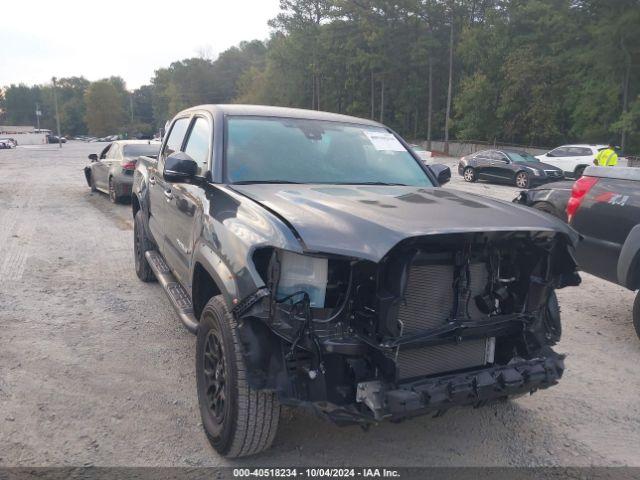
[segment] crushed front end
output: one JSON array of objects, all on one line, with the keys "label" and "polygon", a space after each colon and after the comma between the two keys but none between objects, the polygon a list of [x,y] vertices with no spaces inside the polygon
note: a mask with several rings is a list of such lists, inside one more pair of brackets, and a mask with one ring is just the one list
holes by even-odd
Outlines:
[{"label": "crushed front end", "polygon": [[444,410],[456,405],[480,405],[493,399],[532,392],[555,385],[563,374],[563,357],[550,348],[560,339],[561,325],[554,289],[579,284],[571,241],[564,235],[556,232],[516,231],[434,235],[404,240],[394,247],[380,262],[318,254],[303,255],[271,248],[258,249],[253,256],[254,263],[266,285],[234,308],[252,386],[277,391],[283,404],[311,407],[339,424],[366,423]]}]

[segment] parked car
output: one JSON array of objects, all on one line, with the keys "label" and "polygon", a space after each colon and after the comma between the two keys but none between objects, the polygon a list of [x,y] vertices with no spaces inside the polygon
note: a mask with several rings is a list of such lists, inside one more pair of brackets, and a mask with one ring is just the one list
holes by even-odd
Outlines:
[{"label": "parked car", "polygon": [[573,180],[563,180],[565,181],[554,182],[546,184],[530,189],[521,191],[513,201],[546,212],[566,222],[567,220],[566,207],[570,197],[574,182]]},{"label": "parked car", "polygon": [[89,165],[85,167],[84,172],[87,183],[93,192],[100,191],[108,194],[110,200],[114,203],[119,203],[130,198],[134,171],[137,159],[140,155],[151,156],[157,156],[160,146],[158,142],[134,140],[112,142],[108,145],[98,154],[91,154],[87,157],[92,161]]},{"label": "parked car", "polygon": [[432,153],[425,148],[419,145],[415,144],[411,144],[410,146],[411,148],[418,157],[425,163],[431,160],[432,156]]},{"label": "parked car", "polygon": [[50,144],[62,143],[66,143],[67,141],[68,140],[64,137],[63,136],[59,137],[55,135],[47,135],[47,142]]},{"label": "parked car", "polygon": [[204,105],[180,112],[172,121],[158,158],[140,157],[136,166],[132,199],[135,270],[141,281],[159,280],[187,330],[197,334],[196,359],[197,390],[203,427],[214,449],[229,457],[251,455],[268,448],[277,432],[280,404],[305,407],[338,424],[369,424],[443,410],[458,405],[480,405],[495,399],[533,392],[556,384],[564,371],[563,357],[550,348],[561,336],[560,316],[554,289],[580,283],[572,256],[577,234],[564,223],[525,207],[438,187],[451,176],[446,165],[425,166],[402,139],[384,125],[368,120],[329,113],[284,108],[235,105]]},{"label": "parked car", "polygon": [[569,177],[578,178],[582,175],[586,167],[593,165],[595,158],[600,150],[607,148],[607,145],[601,144],[592,145],[586,144],[574,144],[572,145],[564,145],[556,148],[542,155],[536,156],[540,161],[557,167],[563,170],[564,174]]},{"label": "parked car", "polygon": [[18,145],[17,144],[16,140],[12,138],[0,138],[0,149],[9,149],[14,148]]},{"label": "parked car", "polygon": [[[544,188],[523,192],[513,201],[526,205],[533,206],[558,216],[561,209],[565,210],[564,217],[583,237],[576,250],[576,257],[581,270],[634,291],[640,289],[640,198],[638,194],[640,190],[640,169],[624,167],[615,168],[590,166],[586,168],[581,177],[574,182],[562,182],[551,184]],[[633,321],[636,332],[640,338],[640,292],[636,297],[633,309]]]},{"label": "parked car", "polygon": [[528,188],[533,185],[558,180],[563,178],[562,172],[559,168],[543,163],[527,152],[509,149],[494,149],[481,151],[462,157],[458,165],[458,173],[468,182],[474,182],[480,179],[497,182],[514,184],[520,188]]}]

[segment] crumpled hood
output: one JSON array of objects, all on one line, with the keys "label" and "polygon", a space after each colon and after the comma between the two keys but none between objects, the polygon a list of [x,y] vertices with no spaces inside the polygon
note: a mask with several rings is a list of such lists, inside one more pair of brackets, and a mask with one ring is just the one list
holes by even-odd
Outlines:
[{"label": "crumpled hood", "polygon": [[448,189],[399,186],[284,185],[280,184],[251,184],[247,185],[228,185],[234,190],[250,198],[279,215],[295,229],[301,237],[306,250],[338,254],[367,259],[378,262],[399,242],[410,237],[436,234],[493,231],[555,231],[564,233],[574,242],[578,239],[577,234],[563,222],[530,208]]}]

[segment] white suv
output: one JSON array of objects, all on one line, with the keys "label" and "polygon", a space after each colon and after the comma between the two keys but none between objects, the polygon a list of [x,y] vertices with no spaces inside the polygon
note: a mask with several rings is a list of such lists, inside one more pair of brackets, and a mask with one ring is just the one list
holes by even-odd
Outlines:
[{"label": "white suv", "polygon": [[593,165],[595,158],[600,150],[607,148],[607,145],[573,144],[575,145],[566,145],[558,147],[550,151],[545,154],[536,156],[542,162],[561,168],[566,176],[572,176],[575,178],[579,178],[587,166]]}]

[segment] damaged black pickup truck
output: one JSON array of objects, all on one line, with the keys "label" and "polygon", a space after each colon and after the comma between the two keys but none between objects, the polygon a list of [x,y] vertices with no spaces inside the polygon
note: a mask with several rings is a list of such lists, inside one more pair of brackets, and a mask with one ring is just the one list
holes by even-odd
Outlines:
[{"label": "damaged black pickup truck", "polygon": [[579,283],[573,252],[577,236],[568,226],[544,214],[523,207],[439,188],[451,176],[448,167],[424,165],[401,138],[384,126],[368,120],[320,112],[270,107],[205,105],[183,111],[172,120],[157,160],[141,156],[135,171],[132,203],[135,220],[135,267],[141,281],[159,280],[187,328],[197,334],[196,369],[199,403],[205,432],[217,452],[232,457],[254,454],[269,447],[277,430],[280,405],[305,406],[340,425],[373,423],[441,411],[457,405],[480,405],[495,399],[532,392],[555,385],[564,372],[563,357],[550,348],[560,338],[560,317],[554,290]]}]

